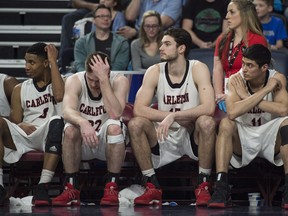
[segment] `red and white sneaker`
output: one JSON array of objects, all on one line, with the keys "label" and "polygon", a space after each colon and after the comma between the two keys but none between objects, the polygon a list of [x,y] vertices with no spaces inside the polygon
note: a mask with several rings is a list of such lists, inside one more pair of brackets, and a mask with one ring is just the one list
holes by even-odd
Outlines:
[{"label": "red and white sneaker", "polygon": [[80,204],[80,191],[76,189],[74,189],[73,185],[72,185],[69,183],[67,183],[65,187],[65,190],[58,196],[53,199],[52,200],[52,205],[55,206],[70,206],[75,205],[79,206]]},{"label": "red and white sneaker", "polygon": [[100,205],[113,205],[111,206],[119,205],[119,201],[118,196],[119,192],[117,184],[113,182],[110,182],[106,184],[104,190],[104,194],[100,202]]},{"label": "red and white sneaker", "polygon": [[195,190],[194,193],[195,191],[196,202],[196,206],[207,206],[208,202],[211,198],[210,192],[209,192],[211,188],[211,187],[210,183],[206,182],[202,182]]},{"label": "red and white sneaker", "polygon": [[162,205],[162,191],[161,189],[157,189],[153,184],[148,182],[146,185],[146,189],[144,193],[140,196],[136,198],[135,197],[134,204],[137,205],[154,205],[152,204]]}]

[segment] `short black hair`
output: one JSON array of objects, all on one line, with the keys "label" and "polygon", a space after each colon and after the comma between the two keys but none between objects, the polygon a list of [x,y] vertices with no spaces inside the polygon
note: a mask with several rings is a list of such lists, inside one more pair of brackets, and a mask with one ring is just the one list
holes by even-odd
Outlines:
[{"label": "short black hair", "polygon": [[263,45],[261,44],[255,44],[253,45],[252,45],[243,51],[243,57],[254,61],[259,65],[257,66],[261,67],[265,64],[271,65],[271,53],[269,49]]},{"label": "short black hair", "polygon": [[185,30],[181,28],[175,28],[171,27],[164,33],[164,37],[166,35],[173,37],[176,42],[178,46],[183,45],[187,46],[184,54],[186,58],[187,57],[189,53],[191,48],[192,48],[192,39],[190,34]]},{"label": "short black hair", "polygon": [[42,42],[39,42],[32,45],[32,46],[27,49],[26,53],[33,54],[34,54],[38,56],[43,58],[44,59],[48,59],[47,52],[45,50],[45,46],[46,48],[47,44]]}]

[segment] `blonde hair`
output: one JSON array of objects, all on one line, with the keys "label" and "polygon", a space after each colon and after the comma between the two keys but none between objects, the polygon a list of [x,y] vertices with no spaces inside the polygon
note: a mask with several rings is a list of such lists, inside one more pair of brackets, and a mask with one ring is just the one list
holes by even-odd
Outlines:
[{"label": "blonde hair", "polygon": [[[231,0],[231,2],[235,3],[237,7],[237,8],[240,12],[240,16],[242,21],[241,23],[241,27],[243,34],[244,35],[243,40],[246,46],[248,46],[248,42],[247,37],[249,31],[250,31],[256,34],[261,35],[263,36],[261,23],[257,15],[255,6],[252,1],[253,0]],[[234,34],[234,30],[228,30],[223,36],[219,44],[219,57],[222,58],[223,53],[224,55],[225,50],[224,50],[228,41],[232,38]]]},{"label": "blonde hair", "polygon": [[145,21],[146,18],[154,16],[157,18],[159,26],[159,31],[157,37],[157,42],[160,46],[160,43],[162,39],[164,33],[162,24],[161,17],[159,13],[153,10],[147,10],[143,15],[139,31],[139,36],[141,44],[142,48],[143,47],[150,44],[150,42],[148,38],[144,29]]}]

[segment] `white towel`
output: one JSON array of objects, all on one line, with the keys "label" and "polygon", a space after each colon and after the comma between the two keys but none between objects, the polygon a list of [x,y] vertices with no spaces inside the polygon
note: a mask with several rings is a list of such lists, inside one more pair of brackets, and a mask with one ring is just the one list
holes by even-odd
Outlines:
[{"label": "white towel", "polygon": [[10,204],[10,208],[9,212],[12,213],[32,213],[32,200],[33,196],[28,196],[21,198],[17,198],[11,197],[9,198]]},{"label": "white towel", "polygon": [[129,207],[130,206],[134,206],[134,200],[135,198],[140,196],[144,193],[145,189],[145,188],[140,185],[134,184],[129,187],[125,188],[119,192],[119,206],[125,206]]}]

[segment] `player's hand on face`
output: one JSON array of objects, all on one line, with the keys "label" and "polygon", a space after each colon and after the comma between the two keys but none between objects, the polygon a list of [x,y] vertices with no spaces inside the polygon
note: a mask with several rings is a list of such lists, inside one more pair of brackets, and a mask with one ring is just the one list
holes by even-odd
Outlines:
[{"label": "player's hand on face", "polygon": [[172,113],[167,116],[166,117],[159,125],[156,131],[157,137],[158,140],[161,141],[166,140],[166,139],[168,136],[168,131],[170,127],[173,123],[175,118],[175,113]]},{"label": "player's hand on face", "polygon": [[80,125],[80,130],[84,145],[90,146],[92,148],[96,148],[98,146],[99,142],[98,137],[97,137],[95,129],[93,128],[89,122]]},{"label": "player's hand on face", "polygon": [[98,55],[94,55],[92,60],[90,66],[92,70],[96,75],[99,79],[99,80],[108,79],[109,77],[110,72],[110,68],[109,63],[107,58],[106,57],[104,62],[101,57]]},{"label": "player's hand on face", "polygon": [[32,125],[27,123],[22,122],[18,124],[21,129],[28,135],[32,134],[36,129],[36,127]]}]

